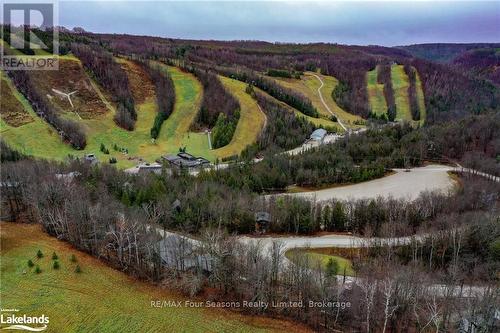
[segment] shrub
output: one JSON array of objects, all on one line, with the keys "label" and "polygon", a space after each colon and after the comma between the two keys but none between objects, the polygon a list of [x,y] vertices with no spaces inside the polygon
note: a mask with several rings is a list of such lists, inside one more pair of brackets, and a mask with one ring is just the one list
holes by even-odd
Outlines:
[{"label": "shrub", "polygon": [[53,252],[52,256],[52,260],[57,260],[58,258],[57,254],[54,252]]},{"label": "shrub", "polygon": [[39,259],[43,257],[43,254],[41,250],[40,249],[38,250],[36,256],[37,254],[37,258],[39,258]]},{"label": "shrub", "polygon": [[212,130],[212,142],[213,140],[212,146],[214,149],[222,147],[230,143],[238,123],[239,115],[239,110],[236,109],[234,117],[228,119],[224,113],[220,113],[216,123]]},{"label": "shrub", "polygon": [[292,78],[292,73],[289,72],[291,71],[286,70],[274,69],[270,69],[267,71],[267,75],[273,77]]},{"label": "shrub", "polygon": [[338,263],[334,260],[331,258],[330,258],[327,263],[326,268],[326,275],[330,277],[337,275],[338,271]]},{"label": "shrub", "polygon": [[57,260],[53,262],[53,269],[57,270],[58,269],[60,268],[59,262]]},{"label": "shrub", "polygon": [[77,265],[75,269],[75,273],[81,273],[82,271],[79,265]]},{"label": "shrub", "polygon": [[117,163],[117,161],[115,157],[111,157],[109,160],[110,165],[111,164],[113,164]]},{"label": "shrub", "polygon": [[42,271],[38,265],[37,265],[35,269],[35,273],[38,274],[40,274]]},{"label": "shrub", "polygon": [[27,265],[28,263],[28,267],[30,267],[30,268],[34,266],[34,264],[32,260],[31,259],[29,260],[28,261]]},{"label": "shrub", "polygon": [[109,148],[108,150],[102,142],[100,146],[100,151],[104,153],[105,154],[109,154]]},{"label": "shrub", "polygon": [[70,258],[70,261],[75,263],[76,261],[77,263],[77,259],[75,255],[73,253]]}]

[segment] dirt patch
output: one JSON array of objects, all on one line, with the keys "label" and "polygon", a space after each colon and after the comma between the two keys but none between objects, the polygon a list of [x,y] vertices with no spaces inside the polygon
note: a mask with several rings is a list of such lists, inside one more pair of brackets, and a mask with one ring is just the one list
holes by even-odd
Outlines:
[{"label": "dirt patch", "polygon": [[129,81],[130,88],[135,101],[137,104],[143,103],[149,98],[154,97],[155,93],[155,89],[153,84],[151,78],[142,66],[136,62],[123,59],[120,59],[120,63],[123,69],[126,71]]},{"label": "dirt patch", "polygon": [[[87,76],[79,61],[75,60],[60,59],[59,65],[59,69],[54,71],[31,71],[30,75],[41,93],[47,96],[47,97],[59,112],[75,113],[84,119],[91,119],[107,112],[108,110],[106,106],[92,86],[90,80]],[[53,90],[67,94],[75,91],[77,92],[71,95],[72,107],[67,97]]]},{"label": "dirt patch", "polygon": [[33,119],[24,108],[20,101],[15,97],[11,89],[6,81],[2,79],[0,86],[0,115],[3,121],[4,121],[9,125],[14,127],[18,127],[33,121]]}]

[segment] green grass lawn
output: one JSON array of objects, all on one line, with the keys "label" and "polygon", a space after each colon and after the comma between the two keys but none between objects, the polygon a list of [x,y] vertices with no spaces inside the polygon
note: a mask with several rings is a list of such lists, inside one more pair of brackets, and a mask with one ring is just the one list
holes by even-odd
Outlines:
[{"label": "green grass lawn", "polygon": [[2,89],[6,88],[11,90],[12,93],[21,104],[29,115],[34,120],[17,128],[9,125],[4,121],[0,119],[0,129],[1,137],[13,147],[23,153],[43,158],[52,158],[61,160],[71,153],[76,151],[69,146],[63,143],[58,133],[35,113],[27,100],[17,91],[8,77],[1,71],[1,79]]},{"label": "green grass lawn", "polygon": [[391,65],[391,77],[395,100],[397,113],[396,116],[396,120],[401,120],[412,121],[408,92],[409,84],[409,80],[404,70],[404,65]]},{"label": "green grass lawn", "polygon": [[[297,332],[306,331],[302,326],[287,321],[240,315],[234,312],[221,309],[178,307],[158,308],[151,307],[151,301],[161,300],[184,301],[188,299],[173,291],[136,280],[107,266],[95,258],[77,250],[68,244],[45,234],[39,225],[35,225],[0,222],[0,248],[1,260],[0,264],[1,280],[0,288],[2,308],[15,308],[20,310],[19,315],[46,315],[50,319],[46,332],[218,332],[276,332],[284,330]],[[53,252],[57,254],[60,268],[55,271],[51,257]],[[30,268],[27,264],[29,259],[43,271],[36,275],[34,267]],[[39,249],[44,255],[40,260],[35,256]],[[81,267],[82,273],[75,273],[76,264]],[[76,256],[77,263],[70,261],[72,255]]]},{"label": "green grass lawn", "polygon": [[315,106],[318,105],[317,108],[322,114],[328,117],[331,115],[321,102],[320,98],[317,92],[318,89],[321,85],[320,81],[312,74],[314,74],[320,77],[324,84],[321,90],[321,92],[325,102],[333,113],[349,128],[358,128],[363,126],[353,124],[357,121],[363,121],[362,117],[347,112],[337,105],[332,96],[332,92],[339,83],[339,82],[335,77],[331,76],[323,75],[319,73],[306,72],[302,79],[305,85],[313,94],[311,98]]},{"label": "green grass lawn", "polygon": [[306,263],[311,269],[315,269],[320,268],[325,270],[329,261],[332,260],[337,263],[338,270],[337,274],[342,275],[345,269],[346,276],[355,276],[355,272],[352,266],[352,262],[350,260],[337,256],[314,252],[314,249],[293,249],[286,252],[285,254],[288,259],[297,264],[302,264]]},{"label": "green grass lawn", "polygon": [[371,71],[367,72],[367,90],[370,108],[372,112],[378,115],[387,114],[387,105],[384,94],[383,89],[384,85],[377,82],[378,68],[376,68]]},{"label": "green grass lawn", "polygon": [[[317,90],[320,85],[320,81],[309,73],[304,75],[301,79],[273,78],[281,85],[300,93],[308,98],[319,113],[320,117],[316,118],[308,116],[295,109],[293,109],[297,114],[303,116],[312,123],[317,126],[328,127],[334,128],[339,132],[343,132],[343,128],[337,123],[330,120],[331,115],[322,103]],[[331,96],[331,93],[334,87],[336,79],[332,77],[321,76],[325,84],[322,90],[322,94],[325,101],[332,111],[342,117],[348,117],[346,116],[357,117],[342,110],[333,100]]]},{"label": "green grass lawn", "polygon": [[238,154],[248,145],[257,141],[258,137],[262,130],[266,120],[266,116],[259,108],[258,104],[250,95],[245,92],[246,84],[236,80],[221,76],[219,78],[224,86],[239,102],[241,108],[240,113],[240,117],[235,132],[231,141],[229,144],[213,151],[214,155],[220,158]]},{"label": "green grass lawn", "polygon": [[171,76],[175,86],[176,102],[173,113],[169,117],[162,125],[159,136],[157,140],[157,144],[162,146],[167,152],[172,153],[178,152],[180,147],[186,147],[188,152],[197,156],[202,156],[212,161],[216,158],[209,149],[208,142],[208,136],[204,133],[196,133],[190,131],[191,124],[195,121],[200,105],[203,93],[202,87],[198,80],[191,74],[182,71],[178,68],[156,63],[162,68],[168,71]]}]

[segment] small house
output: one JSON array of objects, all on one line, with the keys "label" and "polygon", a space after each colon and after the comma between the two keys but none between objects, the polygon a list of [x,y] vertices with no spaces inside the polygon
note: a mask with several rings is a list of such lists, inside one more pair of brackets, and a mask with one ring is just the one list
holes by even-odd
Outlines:
[{"label": "small house", "polygon": [[195,168],[200,168],[211,163],[207,159],[200,157],[196,157],[188,153],[182,152],[175,155],[168,155],[162,156],[162,160],[168,162],[172,167],[181,168],[186,168],[190,169]]},{"label": "small house", "polygon": [[145,164],[140,164],[137,166],[138,172],[136,173],[141,174],[145,174],[150,173],[161,174],[162,168],[162,164],[158,163],[143,163]]},{"label": "small house", "polygon": [[257,233],[266,233],[268,230],[270,225],[271,219],[271,215],[267,212],[257,212],[255,215],[255,229]]}]

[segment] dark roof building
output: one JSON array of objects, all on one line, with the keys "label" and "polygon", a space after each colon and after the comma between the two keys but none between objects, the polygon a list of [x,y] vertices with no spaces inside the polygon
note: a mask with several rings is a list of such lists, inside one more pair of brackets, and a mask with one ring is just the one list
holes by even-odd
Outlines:
[{"label": "dark roof building", "polygon": [[207,159],[200,157],[196,157],[190,154],[182,152],[175,155],[168,155],[162,156],[162,160],[166,161],[172,166],[180,168],[194,168],[201,167],[211,163]]}]

